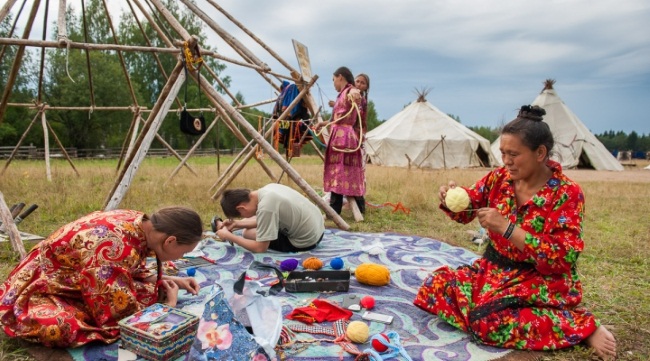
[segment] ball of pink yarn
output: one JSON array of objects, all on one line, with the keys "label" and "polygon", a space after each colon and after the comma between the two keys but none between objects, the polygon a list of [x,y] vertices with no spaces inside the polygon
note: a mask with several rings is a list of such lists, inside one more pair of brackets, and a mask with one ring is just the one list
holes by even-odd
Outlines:
[{"label": "ball of pink yarn", "polygon": [[375,301],[373,297],[371,296],[364,296],[360,301],[360,305],[366,309],[369,310],[375,307]]}]

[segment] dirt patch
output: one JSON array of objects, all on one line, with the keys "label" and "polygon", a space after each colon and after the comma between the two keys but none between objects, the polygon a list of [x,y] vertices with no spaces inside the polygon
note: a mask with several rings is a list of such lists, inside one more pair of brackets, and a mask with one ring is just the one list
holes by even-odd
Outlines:
[{"label": "dirt patch", "polygon": [[650,169],[643,169],[650,164],[650,161],[640,161],[624,166],[624,171],[599,171],[583,169],[576,170],[576,169],[565,170],[564,172],[568,177],[577,182],[600,181],[626,182],[637,183],[650,183]]}]

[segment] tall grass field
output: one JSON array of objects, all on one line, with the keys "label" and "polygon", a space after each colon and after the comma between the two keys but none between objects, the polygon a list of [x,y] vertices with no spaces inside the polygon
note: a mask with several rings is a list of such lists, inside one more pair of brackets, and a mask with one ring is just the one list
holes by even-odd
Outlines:
[{"label": "tall grass field", "polygon": [[[643,169],[649,162],[641,161],[621,172],[602,172],[590,170],[570,170],[566,173],[581,185],[586,196],[585,249],[578,260],[578,269],[584,285],[583,303],[612,331],[618,340],[618,360],[650,360],[650,170]],[[472,242],[468,231],[479,230],[478,221],[463,226],[450,220],[438,209],[438,188],[451,180],[468,187],[490,170],[485,168],[478,169],[427,170],[369,166],[366,173],[368,186],[365,221],[356,223],[350,211],[345,209],[342,215],[353,232],[393,232],[429,237],[479,253],[483,250]],[[45,162],[19,160],[11,162],[0,179],[0,189],[8,206],[18,203],[38,204],[39,208],[18,226],[21,231],[46,236],[61,226],[92,211],[101,210],[113,186],[118,173],[116,160],[75,160],[79,177],[65,160],[53,160],[51,164],[52,181],[47,180]],[[120,206],[150,212],[167,205],[185,205],[197,210],[208,229],[210,218],[221,213],[218,201],[211,199],[215,189],[210,191],[233,158],[195,157],[188,162],[197,175],[183,168],[173,178],[169,177],[179,163],[176,158],[147,158],[138,170]],[[255,160],[251,160],[234,179],[229,187],[257,188],[277,180],[282,173],[281,167],[267,157],[260,160],[268,165],[276,179],[271,179]],[[312,156],[291,159],[291,165],[317,192],[322,193],[323,164],[320,158]],[[27,352],[25,343],[10,339],[0,331],[0,360],[34,360]],[[570,349],[544,353],[541,360],[588,360],[594,357],[588,349],[579,346]],[[7,275],[20,259],[8,242],[0,243],[0,281],[4,281]],[[279,182],[300,189],[284,174]],[[327,221],[327,227],[337,227],[332,221]],[[24,245],[29,250],[35,243],[28,242]],[[4,168],[6,161],[0,161],[0,169]]]}]

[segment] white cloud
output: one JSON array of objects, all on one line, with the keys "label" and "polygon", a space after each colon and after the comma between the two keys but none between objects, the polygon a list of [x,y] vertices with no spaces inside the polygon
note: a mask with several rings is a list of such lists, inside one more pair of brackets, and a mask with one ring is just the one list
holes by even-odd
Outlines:
[{"label": "white cloud", "polygon": [[[355,72],[367,72],[371,77],[371,99],[375,102],[380,118],[388,118],[414,99],[413,88],[431,87],[430,100],[443,111],[460,115],[465,124],[495,125],[489,123],[508,114],[507,119],[522,103],[532,101],[541,88],[543,79],[556,78],[558,92],[579,116],[588,116],[588,128],[599,130],[620,126],[623,130],[650,133],[650,118],[633,104],[648,103],[650,84],[650,3],[646,0],[530,0],[508,1],[484,0],[357,0],[330,0],[310,1],[288,0],[264,1],[216,0],[222,7],[289,63],[297,67],[291,39],[297,39],[309,48],[313,73],[320,76],[315,96],[332,99],[335,95],[331,82],[331,72],[340,65],[348,65]],[[272,97],[271,87],[254,72],[236,65],[228,65],[226,72],[232,76],[234,91],[241,91],[249,103]],[[282,73],[289,73],[251,39],[203,0],[195,0],[217,22],[276,71]],[[621,121],[612,125],[606,124],[613,116],[589,111],[590,100],[601,101],[603,94],[610,94],[612,112],[623,112]],[[241,58],[214,34],[209,41],[225,56]],[[111,7],[127,8],[123,1],[110,1]],[[575,110],[567,99],[575,101]]]}]

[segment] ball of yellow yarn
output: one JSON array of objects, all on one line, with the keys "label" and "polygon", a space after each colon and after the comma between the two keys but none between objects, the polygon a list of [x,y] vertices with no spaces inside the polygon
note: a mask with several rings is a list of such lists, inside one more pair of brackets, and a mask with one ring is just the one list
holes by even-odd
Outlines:
[{"label": "ball of yellow yarn", "polygon": [[445,203],[448,209],[455,213],[460,212],[464,210],[468,207],[470,203],[470,199],[467,191],[463,188],[459,187],[455,187],[450,189],[446,192]]},{"label": "ball of yellow yarn", "polygon": [[360,321],[351,321],[347,328],[346,334],[351,341],[355,343],[364,343],[368,340],[369,334],[369,328],[364,322]]},{"label": "ball of yellow yarn", "polygon": [[390,273],[387,267],[382,265],[370,263],[363,263],[356,268],[355,272],[355,276],[358,282],[369,285],[376,286],[382,286],[387,285],[390,281]]},{"label": "ball of yellow yarn", "polygon": [[319,259],[315,257],[310,257],[306,259],[305,259],[302,264],[305,269],[318,270],[322,268],[323,266],[323,262]]}]

